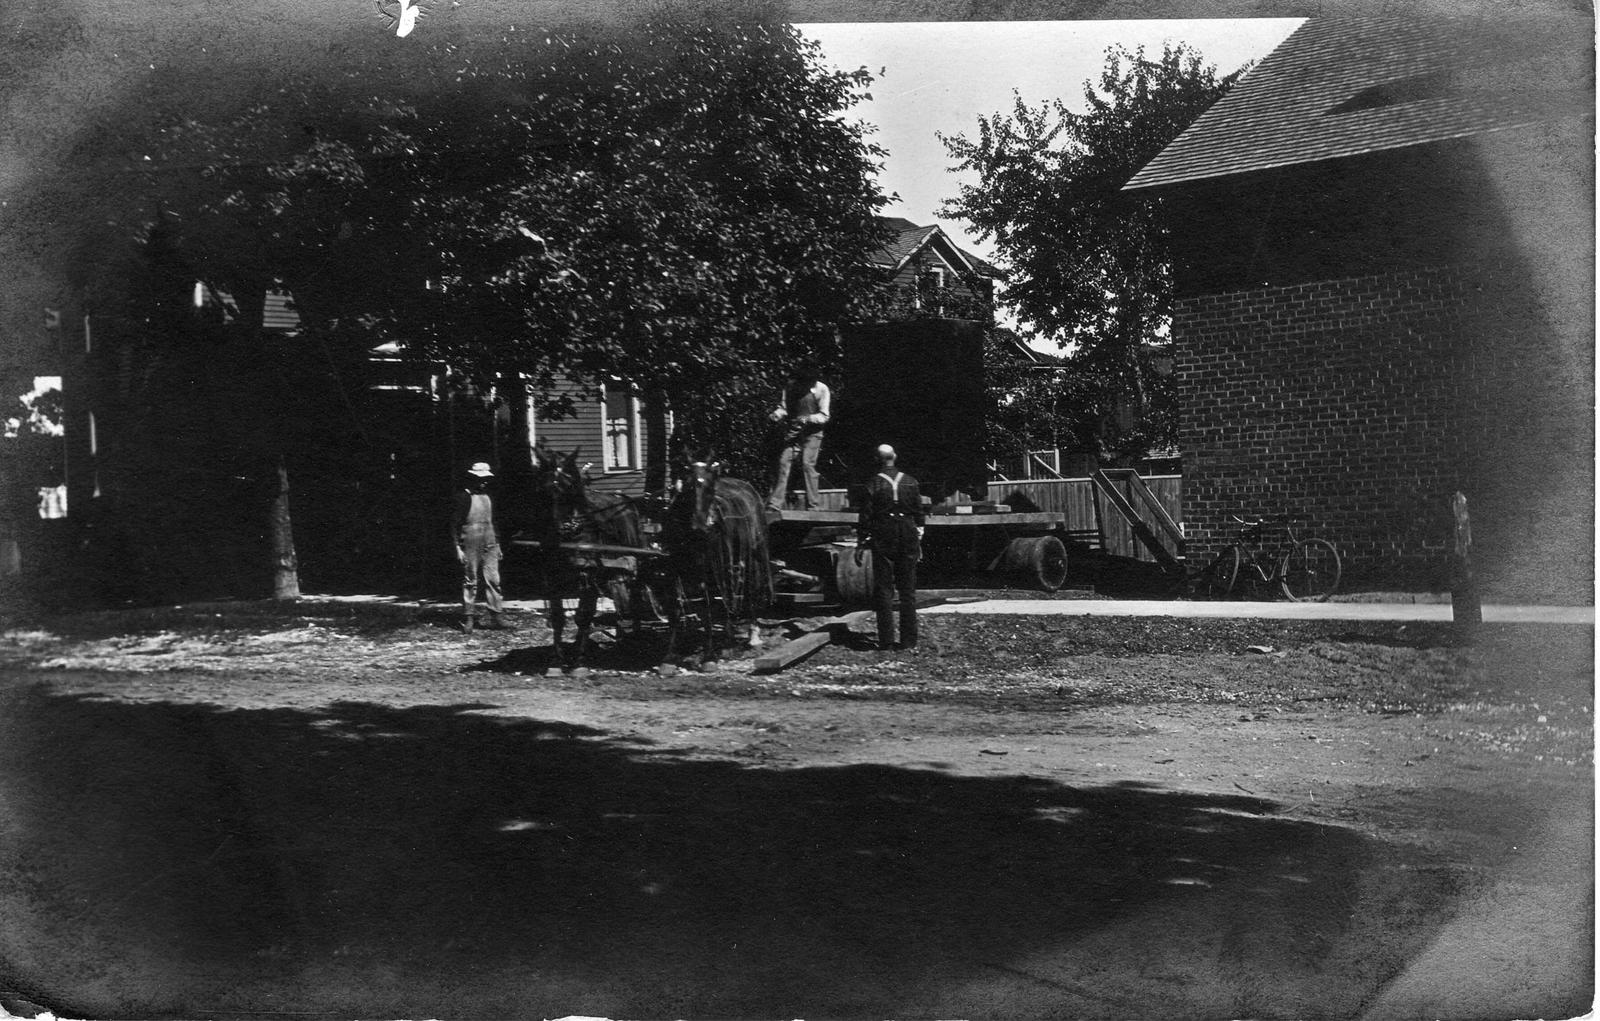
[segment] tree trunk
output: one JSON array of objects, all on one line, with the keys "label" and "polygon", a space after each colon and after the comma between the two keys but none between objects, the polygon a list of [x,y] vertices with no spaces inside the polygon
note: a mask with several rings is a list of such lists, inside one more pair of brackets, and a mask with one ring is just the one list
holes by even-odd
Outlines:
[{"label": "tree trunk", "polygon": [[279,455],[276,468],[277,486],[270,512],[270,527],[274,573],[273,599],[294,600],[300,598],[297,556],[292,533],[289,497],[290,489],[288,472],[284,459]]},{"label": "tree trunk", "polygon": [[647,454],[645,468],[645,489],[650,492],[661,492],[667,488],[670,471],[669,461],[668,408],[665,395],[652,389],[644,394],[644,423]]},{"label": "tree trunk", "polygon": [[535,410],[525,377],[519,372],[506,371],[500,374],[498,386],[509,413],[507,429],[508,442],[504,445],[497,466],[498,476],[497,514],[513,532],[529,527],[529,514],[534,501],[533,486],[534,445],[536,438],[533,417]]},{"label": "tree trunk", "polygon": [[1474,566],[1471,529],[1466,496],[1458,491],[1452,497],[1452,514],[1454,521],[1454,544],[1451,568],[1452,617],[1457,639],[1471,643],[1482,623],[1481,598],[1478,589]]}]

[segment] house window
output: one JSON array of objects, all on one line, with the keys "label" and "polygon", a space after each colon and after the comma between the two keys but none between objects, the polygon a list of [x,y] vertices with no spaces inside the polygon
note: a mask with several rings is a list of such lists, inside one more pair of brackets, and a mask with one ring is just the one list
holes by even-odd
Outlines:
[{"label": "house window", "polygon": [[945,297],[944,293],[947,283],[946,271],[943,265],[925,268],[920,274],[918,292],[914,307],[921,309],[927,307],[936,313],[943,312]]},{"label": "house window", "polygon": [[628,471],[638,469],[640,462],[640,421],[639,402],[628,387],[619,381],[606,383],[603,396],[603,430],[602,445],[605,471]]}]

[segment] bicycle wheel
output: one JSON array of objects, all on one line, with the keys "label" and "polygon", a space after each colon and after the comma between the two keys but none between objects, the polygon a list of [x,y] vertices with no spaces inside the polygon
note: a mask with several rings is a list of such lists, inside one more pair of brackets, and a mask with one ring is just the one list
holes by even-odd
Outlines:
[{"label": "bicycle wheel", "polygon": [[1296,601],[1325,601],[1337,590],[1342,568],[1338,552],[1332,543],[1322,539],[1314,538],[1300,541],[1284,557],[1278,572],[1282,590],[1289,599]]},{"label": "bicycle wheel", "polygon": [[1241,560],[1239,547],[1229,546],[1220,551],[1193,579],[1190,586],[1191,595],[1203,598],[1222,599],[1230,595],[1236,583]]}]

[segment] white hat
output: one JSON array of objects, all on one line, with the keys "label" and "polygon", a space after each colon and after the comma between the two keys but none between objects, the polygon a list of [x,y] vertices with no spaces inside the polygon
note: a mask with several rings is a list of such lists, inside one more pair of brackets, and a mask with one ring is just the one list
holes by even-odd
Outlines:
[{"label": "white hat", "polygon": [[476,462],[468,470],[468,474],[480,477],[492,477],[493,473],[487,462]]}]

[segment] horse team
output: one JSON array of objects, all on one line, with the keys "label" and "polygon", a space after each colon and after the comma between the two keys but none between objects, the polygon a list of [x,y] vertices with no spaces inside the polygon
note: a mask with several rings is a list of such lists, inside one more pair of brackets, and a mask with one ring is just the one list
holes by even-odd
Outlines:
[{"label": "horse team", "polygon": [[[638,498],[599,495],[590,490],[576,452],[563,456],[540,448],[535,451],[532,528],[524,537],[537,543],[556,669],[582,670],[599,599],[603,593],[615,603],[620,626],[627,619],[637,633],[647,615],[665,614],[670,631],[665,668],[674,669],[684,652],[686,619],[692,615],[701,623],[703,661],[720,654],[719,633],[750,646],[759,645],[756,617],[773,602],[773,576],[763,499],[747,481],[722,477],[720,464],[711,458],[692,463],[680,489],[665,506],[657,548],[649,545]],[[562,645],[568,598],[575,599],[575,640],[569,648]]]}]

